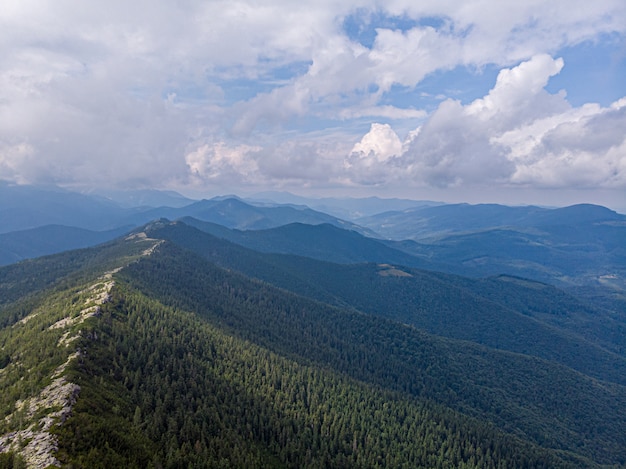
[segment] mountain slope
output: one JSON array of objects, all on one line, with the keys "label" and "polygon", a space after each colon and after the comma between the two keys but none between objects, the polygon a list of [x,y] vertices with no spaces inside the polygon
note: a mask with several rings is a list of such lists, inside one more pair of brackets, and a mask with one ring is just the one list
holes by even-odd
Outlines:
[{"label": "mountain slope", "polygon": [[[561,326],[558,321],[548,321],[554,314],[554,292],[549,289],[543,290],[533,289],[521,291],[519,285],[508,282],[497,282],[490,285],[489,295],[482,295],[483,281],[383,264],[340,265],[301,257],[258,253],[216,238],[179,222],[171,223],[165,221],[150,226],[147,231],[152,236],[170,240],[222,266],[252,276],[302,295],[339,306],[348,307],[418,327],[431,333],[457,339],[469,340],[493,347],[554,360],[594,377],[626,385],[626,359],[623,355],[624,338],[618,333],[611,337],[593,332],[582,335],[578,327],[583,321],[592,319],[605,330],[610,326],[618,326],[617,331],[626,329],[626,317],[614,321],[605,312],[591,308],[561,291],[559,298],[570,311],[557,310],[571,320],[578,319],[571,327]],[[534,318],[526,310],[516,311],[530,297],[534,297]],[[515,304],[508,294],[521,300]]]},{"label": "mountain slope", "polygon": [[626,287],[626,217],[603,207],[585,204],[556,209],[544,209],[536,207],[508,207],[496,205],[473,205],[461,204],[422,208],[385,214],[358,220],[364,225],[395,241],[385,241],[389,246],[435,263],[443,270],[463,275],[482,276],[505,274],[526,277],[564,287],[579,286],[605,286],[624,291]]},{"label": "mountain slope", "polygon": [[192,217],[202,221],[209,222],[230,228],[255,230],[271,228],[291,223],[319,224],[328,223],[333,225],[367,232],[371,232],[351,223],[336,218],[330,215],[312,210],[307,207],[286,205],[258,206],[249,204],[237,198],[217,198],[209,200],[202,200],[181,208],[162,207],[148,210],[127,220],[138,225],[160,218],[176,219],[186,217]]},{"label": "mountain slope", "polygon": [[334,198],[330,197],[318,198],[309,198],[297,196],[286,192],[265,192],[252,195],[252,200],[286,204],[290,204],[305,205],[319,211],[325,212],[346,220],[352,220],[390,211],[400,211],[415,208],[419,206],[429,206],[442,205],[442,202],[426,201],[423,200],[419,201],[407,199],[369,197],[361,198]]},{"label": "mountain slope", "polygon": [[[116,270],[150,252],[159,242],[155,240],[136,239],[131,242],[120,242],[99,247],[21,263],[18,270],[13,266],[0,269],[0,290],[14,294],[4,295],[0,308],[0,451],[3,457],[0,462],[8,467],[45,467],[58,465],[56,431],[72,414],[72,409],[80,395],[81,387],[68,377],[69,370],[87,350],[77,346],[90,324],[101,316],[103,307],[109,300],[114,281],[112,277]],[[62,264],[64,268],[45,268]]]},{"label": "mountain slope", "polygon": [[620,427],[626,417],[626,388],[596,381],[564,367],[531,357],[495,351],[468,343],[446,340],[427,335],[406,326],[353,312],[337,310],[249,281],[245,277],[224,271],[165,243],[159,250],[160,255],[145,259],[120,272],[126,282],[166,304],[196,312],[220,328],[274,352],[308,364],[331,368],[361,381],[416,397],[429,399],[494,423],[504,430],[511,431],[544,445],[580,453],[607,462],[606,453],[623,459]]},{"label": "mountain slope", "polygon": [[[112,244],[80,251],[69,259],[74,268],[50,290],[42,290],[30,283],[27,315],[0,329],[0,412],[0,453],[9,450],[33,464],[63,463],[75,467],[375,467],[596,467],[595,462],[618,462],[624,445],[615,427],[624,423],[623,388],[599,384],[551,364],[432,337],[389,321],[324,306],[221,269],[189,252],[139,233]],[[52,260],[62,264],[69,253],[23,263],[22,270],[41,268]],[[17,271],[3,268],[0,277],[11,282]],[[589,407],[568,410],[567,402],[587,402]],[[37,453],[30,449],[41,448],[45,440],[49,451]],[[534,403],[533,393],[543,397]]]},{"label": "mountain slope", "polygon": [[[63,455],[65,461],[78,461],[87,467],[123,464],[130,468],[126,454],[132,447],[137,466],[161,460],[167,465],[206,465],[211,463],[237,467],[363,467],[377,463],[391,468],[408,463],[414,467],[440,467],[444,464],[495,467],[498,460],[521,460],[527,464],[565,466],[566,462],[555,455],[501,434],[488,427],[483,429],[451,412],[404,398],[397,394],[381,391],[336,374],[289,360],[248,342],[232,338],[191,314],[175,311],[123,287],[116,291],[110,309],[111,327],[100,339],[95,360],[86,360],[74,371],[76,381],[88,390],[91,373],[105,377],[111,362],[119,364],[113,369],[115,380],[110,380],[111,402],[102,404],[99,415],[94,415],[91,406],[75,406],[75,417],[62,429],[60,443],[68,449],[72,442],[80,441],[80,447]],[[125,417],[117,432],[107,420],[116,403]],[[484,444],[489,441],[499,455],[495,458],[477,446],[478,439]],[[109,435],[107,448],[98,443],[102,434]],[[127,358],[129,350],[136,350],[131,361]],[[125,399],[118,404],[117,394],[121,392]],[[146,428],[142,435],[137,435],[140,428]],[[449,428],[455,428],[457,435],[452,435]]]},{"label": "mountain slope", "polygon": [[293,223],[269,229],[244,231],[227,228],[221,225],[205,222],[189,217],[183,217],[180,221],[197,229],[256,251],[271,253],[290,254],[338,263],[383,262],[398,263],[404,265],[433,269],[437,266],[424,259],[417,258],[406,253],[388,246],[376,239],[364,236],[356,231],[352,231],[329,224],[310,225],[301,223]]},{"label": "mountain slope", "polygon": [[418,240],[456,233],[476,232],[488,229],[508,227],[537,227],[573,225],[578,226],[604,222],[624,222],[626,217],[604,207],[590,204],[580,204],[562,208],[550,209],[531,206],[513,207],[495,204],[481,204],[473,205],[465,204],[450,204],[435,206],[422,206],[400,211],[387,212],[357,219],[356,222],[375,231],[386,238],[399,240],[408,239]]},{"label": "mountain slope", "polygon": [[0,227],[0,233],[22,230],[48,225],[62,225],[94,230],[105,230],[122,225],[117,223],[123,216],[127,216],[130,212],[109,201],[100,198],[68,191],[55,187],[43,187],[10,185],[0,181],[0,219],[2,223]]}]

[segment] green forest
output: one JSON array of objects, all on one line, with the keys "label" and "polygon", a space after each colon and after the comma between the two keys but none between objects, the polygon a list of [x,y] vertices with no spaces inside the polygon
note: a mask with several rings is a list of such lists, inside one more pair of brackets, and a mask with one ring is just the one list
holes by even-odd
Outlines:
[{"label": "green forest", "polygon": [[[210,243],[181,230],[174,243],[154,227],[141,236],[132,236],[93,248],[36,259],[0,269],[0,326],[0,468],[28,467],[32,442],[46,432],[58,445],[52,455],[63,468],[186,468],[199,467],[284,468],[374,467],[404,468],[541,468],[622,467],[626,461],[626,387],[607,370],[603,379],[573,369],[560,361],[491,346],[474,340],[444,337],[388,312],[363,311],[353,298],[387,292],[350,277],[335,291],[317,281],[319,289],[301,290],[223,265],[229,256],[244,266],[247,253],[211,239]],[[302,285],[310,280],[291,258],[263,257],[251,250],[246,261],[260,272],[274,270],[284,276],[292,275]],[[507,297],[506,282],[488,289],[494,310],[503,311],[500,297]],[[476,298],[467,286],[461,299],[448,294],[452,309],[465,307],[462,298]],[[420,293],[427,304],[435,305],[433,293]],[[54,400],[50,395],[59,390],[73,390]],[[540,303],[524,317],[541,314]],[[335,268],[333,281],[340,281],[340,269]],[[383,286],[390,278],[376,275]]]}]

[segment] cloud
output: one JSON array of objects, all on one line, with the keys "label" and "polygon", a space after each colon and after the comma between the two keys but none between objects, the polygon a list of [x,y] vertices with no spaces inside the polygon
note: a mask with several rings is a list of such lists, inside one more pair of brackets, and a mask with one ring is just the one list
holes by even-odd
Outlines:
[{"label": "cloud", "polygon": [[410,134],[403,144],[389,125],[373,124],[371,130],[354,147],[346,162],[351,169],[358,168],[353,177],[357,183],[402,183],[415,186],[424,185],[436,187],[473,187],[495,185],[546,187],[550,188],[591,187],[626,188],[626,98],[606,108],[593,104],[572,108],[561,93],[551,94],[544,89],[549,79],[563,68],[563,61],[540,54],[512,68],[501,70],[494,86],[487,95],[466,105],[451,99],[444,101],[420,127]]},{"label": "cloud", "polygon": [[338,149],[343,144],[323,144],[317,141],[288,141],[277,144],[270,144],[263,146],[242,144],[238,145],[230,145],[222,140],[205,144],[187,153],[185,160],[193,176],[190,183],[200,187],[204,185],[217,186],[224,188],[245,187],[248,191],[254,188],[300,188],[304,186],[319,185],[323,186],[339,177],[342,159],[336,156],[345,154],[345,150]]},{"label": "cloud", "polygon": [[359,158],[373,159],[379,162],[383,162],[394,156],[399,155],[402,151],[402,143],[397,135],[388,124],[383,124],[373,123],[369,132],[357,143],[354,146],[351,153]]},{"label": "cloud", "polygon": [[550,187],[570,187],[587,188],[591,187],[626,188],[626,135],[623,131],[626,126],[626,102],[622,100],[607,109],[596,105],[589,105],[539,121],[532,126],[515,129],[500,137],[500,142],[507,144],[510,149],[509,158],[516,163],[516,170],[512,177],[514,183]]},{"label": "cloud", "polygon": [[[151,2],[147,0],[98,2],[5,0],[0,14],[0,179],[22,182],[52,182],[67,184],[175,187],[187,184],[290,184],[301,185],[418,184],[446,187],[495,181],[505,184],[559,186],[573,184],[622,186],[624,171],[623,112],[621,104],[609,109],[594,104],[572,109],[564,94],[546,92],[546,82],[561,71],[564,62],[552,58],[560,48],[626,32],[626,3],[620,0],[497,2],[464,1],[422,2],[395,0],[381,4],[360,0],[314,2],[305,7],[293,1],[210,1]],[[415,99],[425,78],[464,66],[479,74],[487,65],[503,69],[492,91],[469,103],[445,99],[428,116]],[[362,41],[345,31],[346,17],[360,20],[372,40]],[[400,99],[394,94],[399,87],[407,93]]]},{"label": "cloud", "polygon": [[[29,168],[36,171],[42,170],[37,163],[35,158],[35,150],[31,145],[24,143],[14,145],[10,145],[4,144],[0,145],[0,173],[7,179],[22,184],[30,182],[32,177],[28,172]],[[37,176],[35,179],[39,179]]]},{"label": "cloud", "polygon": [[486,97],[476,100],[466,107],[465,113],[470,116],[474,116],[484,121],[498,119],[494,122],[504,128],[509,128],[537,118],[567,109],[568,105],[562,95],[551,95],[544,90],[549,78],[559,73],[565,64],[561,58],[555,59],[546,54],[537,55],[513,68],[500,70],[494,87]]},{"label": "cloud", "polygon": [[255,175],[258,171],[258,166],[251,154],[260,150],[262,148],[245,145],[229,146],[224,142],[214,142],[209,144],[205,144],[188,153],[185,157],[185,161],[193,176],[204,181],[220,180],[224,182],[230,181],[240,183],[245,182]]},{"label": "cloud", "polygon": [[402,160],[408,171],[415,181],[438,187],[442,187],[477,184],[486,181],[501,182],[506,179],[512,170],[512,164],[504,157],[503,148],[490,144],[490,122],[481,121],[474,116],[456,100],[445,100],[421,128],[419,133],[408,145],[407,151],[402,155]]},{"label": "cloud", "polygon": [[[350,109],[356,100],[367,102],[370,108],[374,108],[394,86],[413,88],[431,74],[438,71],[449,71],[459,66],[479,69],[488,64],[511,65],[538,55],[616,31],[625,31],[620,18],[626,23],[626,6],[620,2],[610,1],[594,5],[577,0],[576,5],[560,2],[491,3],[487,9],[482,2],[447,2],[436,6],[408,1],[396,1],[380,9],[372,9],[370,14],[379,20],[389,18],[415,19],[413,26],[407,29],[392,28],[381,26],[375,29],[374,41],[369,47],[348,37],[345,31],[327,30],[328,36],[317,36],[311,45],[310,66],[305,73],[296,77],[280,88],[258,95],[241,106],[242,117],[234,127],[237,132],[250,133],[259,122],[266,120],[274,123],[288,120],[292,116],[300,116],[308,113],[329,116],[339,108]],[[372,19],[362,14],[363,5],[346,3],[346,10],[353,14],[356,10],[365,23]],[[420,18],[432,18],[436,26],[419,23]],[[279,114],[276,110],[276,102],[285,102]],[[554,75],[563,64],[555,64]],[[515,81],[515,77],[501,77],[505,80]],[[349,111],[341,111],[340,115],[345,116]]]}]

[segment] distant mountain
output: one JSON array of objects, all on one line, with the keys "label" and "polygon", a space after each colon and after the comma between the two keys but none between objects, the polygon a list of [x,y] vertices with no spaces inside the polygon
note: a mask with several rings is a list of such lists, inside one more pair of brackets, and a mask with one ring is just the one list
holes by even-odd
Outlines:
[{"label": "distant mountain", "polygon": [[[541,311],[543,289],[517,281],[494,279],[489,301],[470,289],[475,281],[388,265],[339,265],[297,257],[256,252],[214,237],[181,223],[160,220],[104,245],[31,260],[0,268],[0,463],[7,465],[94,467],[458,467],[594,468],[626,462],[626,386],[597,379],[555,361],[431,334],[393,319],[393,311],[409,298],[424,303],[413,311],[450,326],[464,316],[469,331],[510,340],[515,333],[528,337],[532,348],[552,347]],[[242,274],[244,267],[283,273],[302,283],[306,281],[354,304],[342,309]],[[364,293],[379,306],[387,304],[386,317],[360,312],[356,304]],[[515,311],[512,295],[525,305],[525,288],[536,289],[535,304],[523,311]],[[555,322],[551,338],[559,338],[561,345],[578,341]],[[238,269],[218,267],[215,262],[236,264]],[[559,352],[584,354],[573,347]],[[402,313],[410,316],[412,308],[406,304]],[[409,295],[419,285],[423,286],[417,295]],[[500,327],[509,320],[509,332]]]},{"label": "distant mountain", "polygon": [[626,290],[626,253],[623,240],[626,236],[626,228],[619,221],[595,223],[589,225],[537,227],[490,229],[464,234],[454,234],[420,242],[380,240],[325,224],[315,226],[299,224],[282,226],[266,230],[235,230],[189,218],[182,218],[184,222],[216,236],[261,252],[292,254],[341,263],[376,262],[396,264],[475,277],[484,277],[503,274],[519,276],[562,286],[596,285]]},{"label": "distant mountain", "polygon": [[198,220],[191,217],[185,217],[179,220],[188,225],[215,236],[260,252],[290,254],[338,263],[387,262],[435,270],[440,267],[422,258],[415,257],[402,250],[395,249],[374,238],[367,237],[355,231],[345,229],[326,223],[315,225],[310,225],[302,223],[295,223],[262,230],[245,230],[228,229],[222,225]]},{"label": "distant mountain", "polygon": [[563,208],[551,209],[529,206],[513,207],[494,204],[450,204],[430,207],[418,207],[401,211],[387,212],[357,219],[357,223],[371,229],[386,238],[397,240],[424,240],[452,234],[474,232],[488,229],[517,227],[517,229],[553,226],[572,226],[616,222],[626,223],[626,215],[619,214],[605,207],[588,204],[581,204]]},{"label": "distant mountain", "polygon": [[[172,192],[152,191],[111,191],[101,194],[80,194],[55,187],[23,186],[1,183],[0,191],[0,234],[6,234],[0,240],[0,265],[31,257],[92,245],[104,241],[133,227],[162,217],[173,219],[189,216],[208,222],[218,223],[229,228],[244,229],[266,229],[292,223],[319,224],[325,223],[357,231],[370,236],[375,235],[371,231],[327,214],[302,206],[268,204],[252,205],[234,197],[221,197],[210,200],[192,201]],[[152,206],[150,204],[169,204]],[[102,231],[102,235],[94,234]]]},{"label": "distant mountain", "polygon": [[186,197],[174,191],[169,191],[146,189],[141,190],[96,190],[94,194],[105,198],[114,202],[124,208],[143,207],[182,207],[195,202],[195,200]]},{"label": "distant mountain", "polygon": [[370,197],[358,198],[335,198],[331,197],[315,198],[300,197],[286,192],[264,192],[253,195],[248,199],[251,201],[271,202],[283,204],[294,204],[305,205],[316,210],[331,214],[340,218],[353,221],[359,218],[374,215],[382,212],[395,211],[400,211],[420,207],[443,205],[441,202],[427,201],[419,201],[407,199]]},{"label": "distant mountain", "polygon": [[579,204],[571,206],[553,209],[535,213],[533,217],[527,223],[532,226],[551,226],[580,225],[596,223],[626,222],[626,215],[620,214],[605,207],[591,204]]},{"label": "distant mountain", "polygon": [[547,210],[536,207],[511,207],[493,204],[472,205],[468,204],[451,204],[431,207],[427,206],[418,207],[400,211],[394,211],[379,213],[372,216],[358,218],[356,222],[373,230],[385,238],[399,240],[411,239],[418,240],[458,232],[467,232],[496,227],[525,224],[525,222],[535,214]]},{"label": "distant mountain", "polygon": [[[189,201],[178,194],[155,191],[134,191],[111,193],[118,202],[100,196],[79,194],[52,187],[15,186],[4,183],[0,185],[0,232],[11,236],[0,238],[0,263],[14,262],[22,258],[87,246],[128,229],[162,217],[172,220],[188,217],[225,227],[220,236],[256,250],[299,255],[337,262],[386,262],[476,277],[483,277],[503,274],[528,278],[568,288],[575,287],[595,288],[593,295],[620,303],[619,295],[626,291],[626,217],[603,207],[585,204],[557,209],[534,207],[510,207],[493,204],[472,205],[466,204],[443,205],[399,199],[299,199],[292,195],[293,204],[279,205],[272,201],[250,202],[230,195],[180,205]],[[358,219],[365,226],[294,203],[305,201],[313,202],[349,212],[380,209],[384,207],[418,204],[405,210],[380,213]],[[59,225],[110,234],[102,236],[73,230],[38,236],[46,225]],[[330,225],[345,230],[300,226],[278,229],[294,223],[302,225]],[[129,207],[125,205],[167,202],[170,206],[149,206]],[[220,229],[206,225],[202,229],[216,234]],[[42,228],[23,235],[24,229]]]},{"label": "distant mountain", "polygon": [[358,221],[388,238],[386,245],[442,266],[441,270],[474,276],[505,274],[526,277],[563,286],[584,285],[610,285],[624,291],[626,286],[626,217],[604,207],[584,204],[557,209],[548,209],[536,207],[509,207],[497,205],[475,205],[460,204],[415,209],[382,214]]},{"label": "distant mountain", "polygon": [[457,273],[476,276],[507,274],[520,276],[560,285],[585,285],[599,284],[608,279],[613,279],[616,286],[626,287],[626,247],[623,241],[626,237],[626,224],[596,223],[587,226],[573,225],[536,228],[488,229],[472,233],[442,236],[431,242],[386,242],[389,246],[419,257],[428,257],[431,261],[446,264]]},{"label": "distant mountain", "polygon": [[0,185],[0,233],[5,233],[39,227],[47,225],[61,225],[93,230],[105,230],[119,227],[121,218],[128,216],[131,212],[110,201],[101,198],[69,191],[54,187],[47,187],[12,185],[4,183]]},{"label": "distant mountain", "polygon": [[5,265],[20,261],[24,259],[33,258],[69,250],[94,246],[122,235],[131,230],[131,226],[105,231],[93,231],[80,228],[57,225],[48,225],[42,227],[0,234],[0,265]]},{"label": "distant mountain", "polygon": [[292,223],[303,223],[312,225],[326,223],[348,229],[352,229],[369,234],[373,233],[354,224],[306,207],[286,205],[258,206],[249,204],[237,198],[217,198],[209,200],[202,200],[181,208],[162,207],[146,211],[127,219],[137,225],[159,218],[176,219],[184,217],[192,217],[202,221],[209,222],[231,228],[242,230],[256,230],[272,228]]}]

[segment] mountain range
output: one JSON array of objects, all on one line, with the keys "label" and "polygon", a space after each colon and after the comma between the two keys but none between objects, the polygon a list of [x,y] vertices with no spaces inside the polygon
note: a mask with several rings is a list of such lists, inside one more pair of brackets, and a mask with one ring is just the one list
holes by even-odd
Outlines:
[{"label": "mountain range", "polygon": [[[611,296],[619,300],[626,285],[626,216],[600,206],[585,204],[553,209],[529,206],[513,207],[498,205],[441,204],[436,202],[413,201],[413,208],[386,211],[359,218],[351,207],[361,213],[409,205],[411,201],[400,199],[319,199],[316,204],[334,208],[335,212],[350,211],[352,218],[344,219],[300,205],[275,203],[267,200],[243,200],[231,195],[208,200],[192,201],[172,192],[141,191],[117,193],[116,199],[74,193],[56,188],[13,186],[0,184],[0,266],[22,259],[96,244],[155,219],[162,218],[173,220],[189,217],[231,229],[230,234],[222,233],[227,239],[269,252],[300,254],[340,262],[376,259],[354,252],[384,252],[383,245],[403,253],[387,251],[393,261],[411,266],[475,277],[503,274],[518,276],[552,284],[562,288],[589,289],[589,295]],[[308,246],[280,230],[292,223],[311,225],[330,224],[345,231],[309,234]],[[131,201],[171,202],[170,206],[128,206]],[[320,244],[344,243],[344,249],[352,242],[356,247],[340,250],[329,250]],[[286,200],[316,202],[316,200],[276,194]],[[348,232],[355,232],[368,239],[358,239]],[[78,232],[75,228],[94,232]]]},{"label": "mountain range", "polygon": [[[224,197],[188,203],[172,193],[162,195],[179,201],[179,207],[126,207],[100,196],[79,196],[72,203],[95,210],[82,226],[46,224],[50,219],[72,221],[71,194],[62,191],[55,210],[51,191],[43,224],[0,234],[0,252],[24,253],[25,259],[12,258],[0,270],[0,467],[435,467],[554,467],[573,468],[622,467],[626,465],[626,310],[623,285],[624,217],[602,207],[584,205],[558,209],[433,204],[347,221],[305,207]],[[19,226],[8,205],[25,208],[29,202],[15,196],[0,207],[7,226]],[[403,223],[423,227],[410,238],[390,239]],[[525,258],[527,276],[506,270]],[[554,274],[540,276],[535,265],[542,264],[545,272],[566,272],[570,279]],[[484,262],[463,263],[464,256],[484,256]],[[36,225],[37,215],[33,210],[22,215]]]}]

